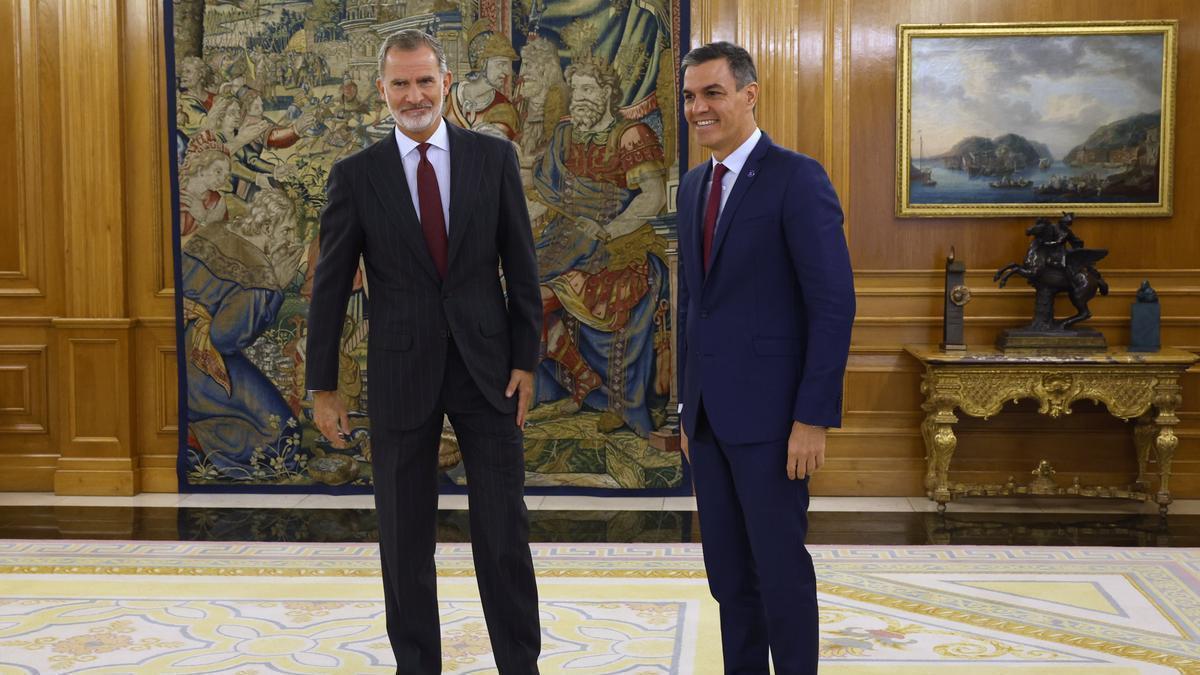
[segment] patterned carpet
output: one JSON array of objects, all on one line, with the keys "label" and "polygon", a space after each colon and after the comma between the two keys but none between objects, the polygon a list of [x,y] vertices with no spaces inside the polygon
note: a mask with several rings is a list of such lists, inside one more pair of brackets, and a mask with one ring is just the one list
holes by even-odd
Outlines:
[{"label": "patterned carpet", "polygon": [[[306,544],[43,541],[0,541],[0,673],[390,673],[375,545]],[[1200,549],[1012,548],[972,547],[813,547],[821,593],[822,673],[944,674],[949,673],[1200,673]],[[707,594],[699,545],[536,545],[544,636],[542,673],[720,673],[717,609]],[[443,545],[438,552],[444,659],[446,673],[494,673],[467,545]]]}]

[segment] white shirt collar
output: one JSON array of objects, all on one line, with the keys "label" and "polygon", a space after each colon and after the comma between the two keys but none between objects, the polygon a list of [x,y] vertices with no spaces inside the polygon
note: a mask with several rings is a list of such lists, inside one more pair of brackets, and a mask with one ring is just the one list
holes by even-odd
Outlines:
[{"label": "white shirt collar", "polygon": [[[762,135],[761,129],[756,126],[754,131],[747,140],[743,142],[740,146],[726,157],[721,163],[726,166],[730,173],[735,174],[739,174],[752,151],[759,141]],[[714,156],[711,161],[713,167],[717,162]]]},{"label": "white shirt collar", "polygon": [[[449,146],[448,133],[445,120],[439,116],[438,123],[438,127],[427,142],[432,146],[440,149],[449,152]],[[407,156],[411,152],[417,149],[419,143],[403,133],[401,129],[397,126],[394,131],[397,143],[401,157]]]}]

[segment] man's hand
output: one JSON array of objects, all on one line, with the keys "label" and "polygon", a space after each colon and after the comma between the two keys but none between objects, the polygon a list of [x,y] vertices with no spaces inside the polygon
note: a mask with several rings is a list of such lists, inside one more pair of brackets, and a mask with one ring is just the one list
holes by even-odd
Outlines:
[{"label": "man's hand", "polygon": [[689,443],[687,435],[681,420],[680,425],[680,436],[681,448],[684,458],[690,465]]},{"label": "man's hand", "polygon": [[317,391],[313,393],[314,405],[314,420],[321,433],[337,448],[346,448],[350,426],[347,410],[345,404],[336,391]]},{"label": "man's hand", "polygon": [[505,394],[507,398],[511,398],[514,393],[518,394],[516,421],[517,427],[524,428],[526,415],[533,391],[533,372],[513,368]]},{"label": "man's hand", "polygon": [[826,429],[824,427],[812,426],[799,422],[794,422],[788,441],[787,475],[790,480],[799,480],[812,475],[823,465],[825,457]]}]

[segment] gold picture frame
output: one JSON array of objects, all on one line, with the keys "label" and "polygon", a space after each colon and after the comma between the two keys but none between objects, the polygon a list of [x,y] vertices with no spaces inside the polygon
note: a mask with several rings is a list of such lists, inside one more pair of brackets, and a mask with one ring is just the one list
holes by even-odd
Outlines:
[{"label": "gold picture frame", "polygon": [[1053,215],[1067,210],[1082,216],[1139,217],[1172,215],[1174,126],[1178,25],[1174,20],[1106,22],[949,24],[904,24],[898,25],[896,175],[896,216],[901,217],[985,217]]}]

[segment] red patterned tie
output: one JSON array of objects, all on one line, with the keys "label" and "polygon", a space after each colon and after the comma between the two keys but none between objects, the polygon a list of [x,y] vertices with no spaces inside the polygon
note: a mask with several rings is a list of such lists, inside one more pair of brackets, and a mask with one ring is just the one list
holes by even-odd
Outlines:
[{"label": "red patterned tie", "polygon": [[448,239],[437,177],[435,171],[426,154],[430,143],[421,143],[418,147],[421,154],[417,172],[418,196],[420,207],[420,219],[424,236],[430,254],[440,277],[445,278],[448,262]]},{"label": "red patterned tie", "polygon": [[722,189],[721,182],[728,169],[723,163],[716,163],[712,173],[712,182],[707,202],[703,225],[703,260],[705,274],[709,270],[711,263],[711,253],[716,223],[720,208]]}]

